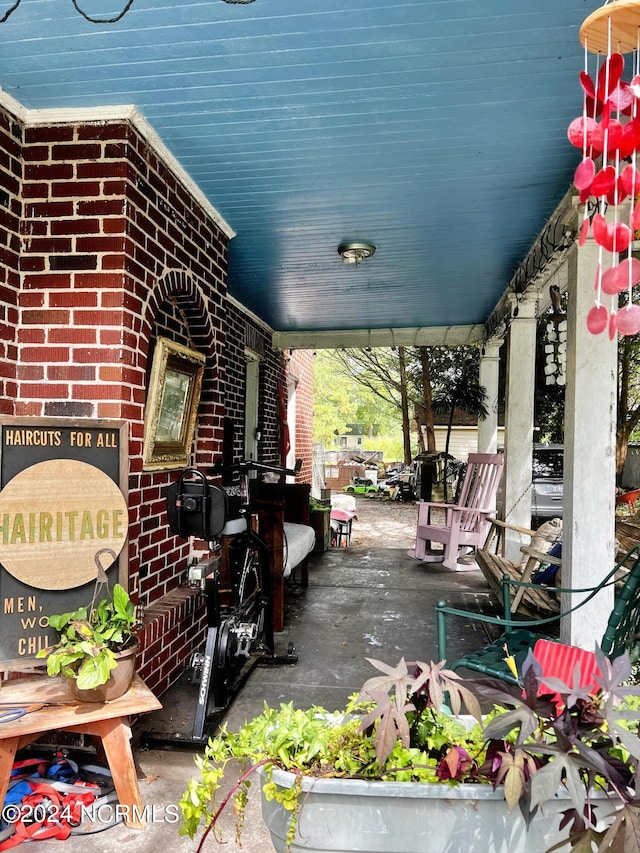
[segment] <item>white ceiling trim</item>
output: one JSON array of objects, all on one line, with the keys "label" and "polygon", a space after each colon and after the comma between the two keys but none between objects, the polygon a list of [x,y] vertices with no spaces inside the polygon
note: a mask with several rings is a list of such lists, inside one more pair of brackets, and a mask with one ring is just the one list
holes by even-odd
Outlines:
[{"label": "white ceiling trim", "polygon": [[242,303],[234,297],[227,293],[226,296],[228,302],[233,305],[248,318],[258,325],[270,334],[274,333],[272,328],[261,318],[259,317]]},{"label": "white ceiling trim", "polygon": [[274,332],[273,345],[275,349],[331,349],[345,347],[361,348],[372,347],[415,346],[448,346],[452,347],[479,344],[482,340],[484,326],[480,324],[465,326],[432,327],[387,329],[320,331],[292,331]]},{"label": "white ceiling trim", "polygon": [[133,105],[121,105],[90,108],[51,109],[37,110],[27,109],[7,93],[0,89],[0,104],[13,114],[27,127],[54,124],[61,124],[85,122],[110,122],[125,121],[132,125],[186,189],[230,240],[237,234],[207,198],[189,174],[169,150],[152,126]]}]

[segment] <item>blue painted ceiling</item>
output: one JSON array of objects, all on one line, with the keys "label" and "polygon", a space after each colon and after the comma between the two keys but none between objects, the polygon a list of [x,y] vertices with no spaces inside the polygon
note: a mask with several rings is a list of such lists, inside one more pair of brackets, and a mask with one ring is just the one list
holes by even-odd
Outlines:
[{"label": "blue painted ceiling", "polygon": [[[229,292],[277,330],[384,329],[478,324],[486,320],[531,244],[570,185],[578,156],[565,137],[568,123],[582,111],[578,76],[584,61],[577,31],[585,17],[601,4],[592,0],[259,0],[242,5],[215,0],[135,0],[123,18],[115,24],[91,24],[74,10],[71,0],[23,0],[0,27],[0,87],[30,110],[134,104],[236,233],[230,247]],[[336,250],[341,241],[368,240],[378,248],[374,256],[357,267],[342,264]],[[116,16],[126,0],[77,0],[94,17]],[[15,1],[1,0],[0,18]]]}]

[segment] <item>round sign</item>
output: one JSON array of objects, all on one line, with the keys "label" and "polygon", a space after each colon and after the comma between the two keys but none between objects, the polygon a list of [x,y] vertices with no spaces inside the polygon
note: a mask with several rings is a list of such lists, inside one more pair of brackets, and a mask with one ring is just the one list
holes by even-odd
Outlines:
[{"label": "round sign", "polygon": [[[96,561],[98,552],[111,549],[117,557],[127,539],[128,527],[127,503],[117,484],[104,472],[84,462],[66,459],[56,459],[38,463],[18,473],[0,493],[0,563],[16,579],[35,588],[50,590],[72,589],[97,579],[98,567]],[[105,570],[113,563],[102,555],[99,567]]]}]

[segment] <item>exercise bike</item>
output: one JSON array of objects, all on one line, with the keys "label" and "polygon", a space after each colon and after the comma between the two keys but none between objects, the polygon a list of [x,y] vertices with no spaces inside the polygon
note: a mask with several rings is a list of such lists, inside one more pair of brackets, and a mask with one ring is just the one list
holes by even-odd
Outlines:
[{"label": "exercise bike", "polygon": [[186,469],[177,482],[167,493],[167,509],[171,529],[181,536],[197,536],[208,541],[216,556],[189,566],[189,582],[202,590],[206,602],[207,632],[204,648],[191,657],[192,682],[198,686],[193,732],[193,740],[202,740],[208,716],[224,711],[234,695],[255,665],[285,665],[297,663],[292,644],[285,655],[275,656],[271,592],[271,579],[268,548],[252,525],[252,512],[249,493],[250,472],[297,476],[300,469],[300,460],[294,470],[247,460],[210,471],[211,475],[239,476],[239,484],[226,488],[213,484],[199,469]]}]

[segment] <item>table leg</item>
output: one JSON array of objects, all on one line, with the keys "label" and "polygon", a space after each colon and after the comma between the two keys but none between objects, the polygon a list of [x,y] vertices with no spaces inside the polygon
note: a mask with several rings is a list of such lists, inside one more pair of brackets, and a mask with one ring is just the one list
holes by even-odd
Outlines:
[{"label": "table leg", "polygon": [[11,772],[18,747],[20,738],[18,737],[13,737],[0,740],[0,807],[4,802],[9,785]]},{"label": "table leg", "polygon": [[144,829],[146,824],[142,818],[143,810],[139,786],[130,742],[131,734],[130,728],[122,718],[102,720],[91,724],[92,731],[101,738],[107,760],[112,776],[119,803],[125,807],[124,822],[130,828]]}]

